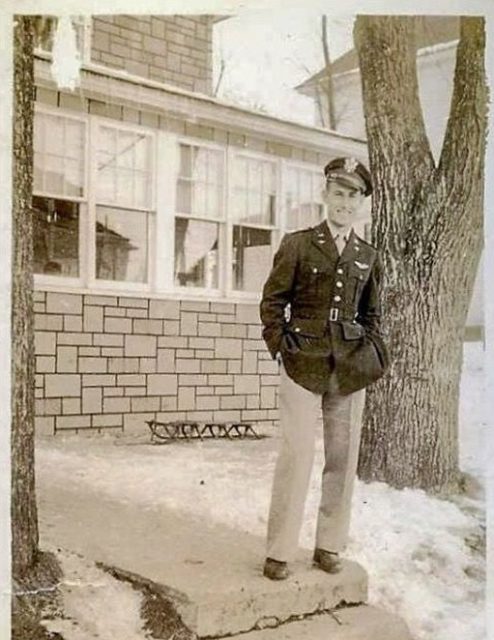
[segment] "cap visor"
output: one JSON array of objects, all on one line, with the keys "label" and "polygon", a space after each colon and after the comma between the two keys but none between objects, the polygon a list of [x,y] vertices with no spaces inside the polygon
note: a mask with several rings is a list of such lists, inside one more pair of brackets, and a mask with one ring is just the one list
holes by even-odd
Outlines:
[{"label": "cap visor", "polygon": [[335,182],[339,183],[347,187],[356,189],[366,193],[366,184],[359,176],[347,174],[333,174],[328,177],[328,181]]}]

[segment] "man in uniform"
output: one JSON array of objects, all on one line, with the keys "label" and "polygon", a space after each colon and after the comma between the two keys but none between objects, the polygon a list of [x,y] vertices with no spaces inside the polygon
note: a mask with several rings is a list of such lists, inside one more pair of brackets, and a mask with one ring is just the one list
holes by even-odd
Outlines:
[{"label": "man in uniform", "polygon": [[323,194],[328,218],[317,226],[285,235],[275,256],[272,269],[264,286],[260,310],[264,339],[272,356],[280,361],[280,410],[281,444],[275,471],[268,524],[267,547],[264,575],[272,579],[286,579],[290,573],[287,564],[296,553],[313,461],[315,433],[322,409],[325,459],[322,477],[322,494],[318,515],[314,562],[322,570],[332,573],[340,570],[339,552],[345,547],[349,527],[351,499],[358,457],[365,387],[382,376],[388,365],[388,354],[380,333],[380,306],[379,302],[380,262],[376,249],[357,235],[352,226],[365,199],[372,191],[370,174],[364,165],[353,158],[337,158],[327,164],[324,170],[326,184]]}]

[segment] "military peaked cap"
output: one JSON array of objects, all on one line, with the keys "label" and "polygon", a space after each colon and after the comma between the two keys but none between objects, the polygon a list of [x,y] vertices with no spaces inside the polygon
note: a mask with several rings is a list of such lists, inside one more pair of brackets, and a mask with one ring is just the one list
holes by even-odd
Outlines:
[{"label": "military peaked cap", "polygon": [[371,176],[368,170],[363,164],[353,157],[342,157],[331,160],[324,168],[324,174],[327,182],[332,181],[336,181],[351,187],[357,188],[361,190],[365,196],[369,196],[372,192],[372,187]]}]

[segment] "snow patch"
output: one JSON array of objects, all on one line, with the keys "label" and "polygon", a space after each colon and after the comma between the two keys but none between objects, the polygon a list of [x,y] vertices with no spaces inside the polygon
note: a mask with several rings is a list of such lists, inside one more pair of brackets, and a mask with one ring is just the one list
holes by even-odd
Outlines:
[{"label": "snow patch", "polygon": [[127,584],[117,580],[77,554],[59,550],[56,553],[63,571],[64,579],[61,589],[66,619],[44,620],[44,626],[51,632],[59,632],[65,640],[89,640],[93,638],[100,640],[146,640],[152,637],[143,630],[140,614],[142,598],[140,593]]}]

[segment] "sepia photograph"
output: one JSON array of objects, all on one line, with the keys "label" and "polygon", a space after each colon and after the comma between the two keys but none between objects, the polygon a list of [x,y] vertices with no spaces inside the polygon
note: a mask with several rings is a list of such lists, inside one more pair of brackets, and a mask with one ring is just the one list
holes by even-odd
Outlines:
[{"label": "sepia photograph", "polygon": [[39,0],[7,4],[2,13],[2,216],[1,316],[3,390],[0,593],[1,640],[207,640],[489,640],[491,631],[487,544],[492,419],[490,250],[493,166],[491,109],[494,15],[487,2],[439,2],[432,14],[426,3],[354,1],[342,10],[324,2],[159,2]]}]

